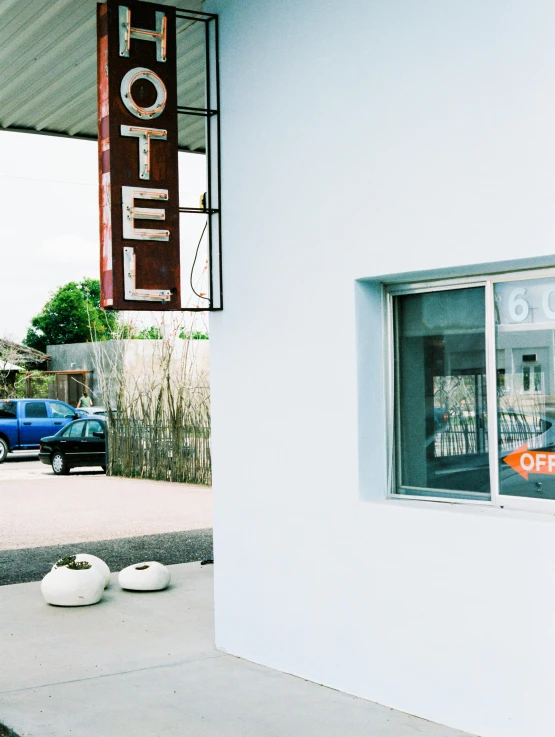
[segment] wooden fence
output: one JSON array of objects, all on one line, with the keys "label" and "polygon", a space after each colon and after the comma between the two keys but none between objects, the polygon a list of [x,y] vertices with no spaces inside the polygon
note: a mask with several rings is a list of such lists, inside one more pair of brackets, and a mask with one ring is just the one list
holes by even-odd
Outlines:
[{"label": "wooden fence", "polygon": [[210,427],[188,427],[184,425],[149,425],[139,421],[127,422],[115,420],[109,422],[108,439],[108,474],[117,476],[145,478],[177,482],[183,482],[207,485],[211,485],[211,446]]}]

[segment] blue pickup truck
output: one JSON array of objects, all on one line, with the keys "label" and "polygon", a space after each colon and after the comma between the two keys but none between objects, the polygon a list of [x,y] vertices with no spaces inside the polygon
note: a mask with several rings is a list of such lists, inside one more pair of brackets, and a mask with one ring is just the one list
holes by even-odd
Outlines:
[{"label": "blue pickup truck", "polygon": [[53,435],[59,431],[61,427],[80,417],[82,413],[65,403],[57,400],[39,399],[14,399],[12,400],[0,400],[0,464],[6,460],[8,452],[40,448],[40,438]]}]

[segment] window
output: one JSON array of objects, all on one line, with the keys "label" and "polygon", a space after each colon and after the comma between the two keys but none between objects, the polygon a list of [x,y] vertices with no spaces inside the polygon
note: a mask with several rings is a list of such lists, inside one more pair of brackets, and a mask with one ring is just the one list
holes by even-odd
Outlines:
[{"label": "window", "polygon": [[397,429],[399,493],[412,495],[474,497],[489,498],[490,490],[487,438],[485,322],[485,296],[483,287],[404,295],[395,298],[397,333],[396,366],[397,370]]},{"label": "window", "polygon": [[6,400],[2,400],[0,403],[0,419],[5,420],[17,420],[17,414],[16,403],[11,401]]},{"label": "window", "polygon": [[73,418],[76,413],[73,409],[65,405],[60,402],[49,402],[52,417],[57,418]]},{"label": "window", "polygon": [[63,438],[81,438],[83,430],[84,422],[74,422],[76,423],[71,423],[63,433]]},{"label": "window", "polygon": [[537,508],[537,501],[555,500],[555,275],[532,278],[529,274],[471,279],[468,284],[443,282],[388,288],[392,343],[390,376],[393,467],[391,494],[398,496],[486,501],[510,506],[510,499],[526,500],[525,508]]},{"label": "window", "polygon": [[554,387],[555,335],[555,279],[528,280],[495,284],[494,291],[495,319],[495,344],[497,360],[506,370],[506,380],[502,391],[498,391],[499,493],[504,495],[542,499],[555,499],[555,406],[553,402]]},{"label": "window", "polygon": [[25,404],[25,418],[47,418],[47,413],[46,406],[45,402],[30,402]]}]

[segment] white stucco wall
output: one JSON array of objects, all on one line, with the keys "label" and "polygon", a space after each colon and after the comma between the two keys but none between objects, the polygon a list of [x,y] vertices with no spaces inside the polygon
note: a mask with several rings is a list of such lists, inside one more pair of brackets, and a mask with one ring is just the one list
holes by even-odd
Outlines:
[{"label": "white stucco wall", "polygon": [[216,0],[208,6],[220,14],[224,286],[225,310],[211,318],[211,376],[213,419],[217,646],[225,651],[485,737],[546,737],[555,733],[555,713],[550,705],[555,686],[555,522],[552,516],[435,503],[385,500],[385,431],[379,300],[375,287],[354,280],[413,271],[534,257],[551,263],[555,231],[555,85],[554,4],[549,0],[388,1],[348,0]]}]

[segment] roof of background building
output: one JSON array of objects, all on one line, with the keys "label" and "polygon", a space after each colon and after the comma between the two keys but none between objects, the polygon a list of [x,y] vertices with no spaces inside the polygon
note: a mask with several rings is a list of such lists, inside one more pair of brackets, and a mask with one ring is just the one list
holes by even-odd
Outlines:
[{"label": "roof of background building", "polygon": [[[10,359],[35,363],[41,363],[45,361],[50,360],[50,356],[40,351],[22,344],[17,343],[4,339],[0,339],[0,352],[2,355],[2,361],[11,363]],[[8,371],[13,369],[4,369]]]},{"label": "roof of background building", "polygon": [[[96,0],[4,0],[0,5],[0,66],[3,70],[0,91],[0,130],[19,131],[97,140]],[[177,25],[178,86],[178,105],[193,107],[205,107],[204,38],[204,24],[178,18]],[[182,150],[204,153],[204,118],[179,115],[179,146]],[[203,0],[157,0],[159,4],[172,5],[185,10],[202,10]]]}]

